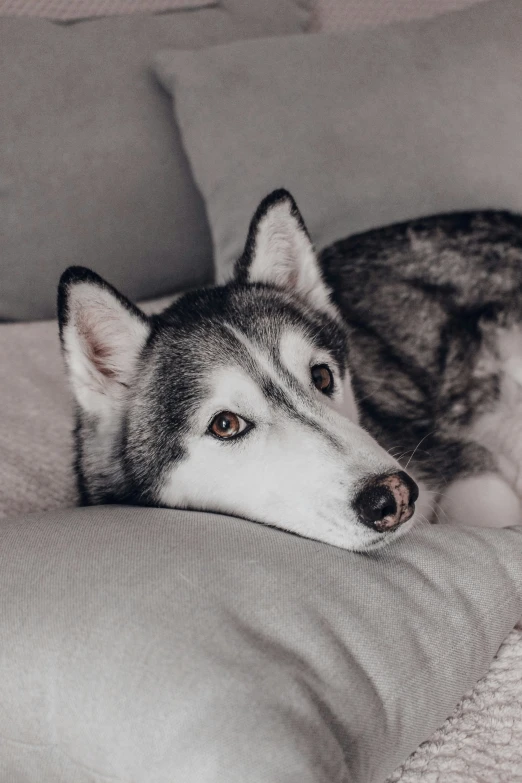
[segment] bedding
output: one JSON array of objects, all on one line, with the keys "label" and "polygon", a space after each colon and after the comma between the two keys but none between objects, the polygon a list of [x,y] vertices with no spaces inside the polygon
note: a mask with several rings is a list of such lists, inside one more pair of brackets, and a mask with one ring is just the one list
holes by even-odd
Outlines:
[{"label": "bedding", "polygon": [[[194,176],[205,199],[214,242],[217,278],[225,281],[242,249],[243,235],[237,226],[246,226],[258,202],[275,188],[285,187],[294,195],[315,243],[320,248],[353,233],[423,215],[453,210],[495,207],[522,211],[522,82],[522,4],[517,0],[495,0],[427,20],[390,25],[337,35],[324,33],[232,44],[196,52],[164,51],[157,58],[158,77],[175,98],[175,113]],[[208,144],[208,127],[212,127],[212,144]]]},{"label": "bedding", "polygon": [[494,659],[487,674],[459,703],[451,715],[429,740],[424,743],[387,779],[386,783],[518,783],[522,780],[522,621],[508,636]]},{"label": "bedding", "polygon": [[172,783],[174,778],[185,783],[264,783],[268,781],[310,783],[378,783],[443,721],[461,695],[484,674],[499,645],[522,612],[522,528],[489,530],[453,529],[426,526],[373,555],[355,554],[256,524],[217,515],[112,506],[31,515],[4,521],[0,527],[0,587],[5,603],[0,618],[0,779],[28,783],[129,783]]},{"label": "bedding", "polygon": [[0,226],[0,320],[33,320],[55,317],[56,284],[62,271],[72,263],[91,267],[136,298],[160,296],[212,278],[211,245],[204,205],[196,187],[169,111],[168,100],[152,75],[151,62],[155,51],[166,46],[194,48],[237,39],[300,32],[309,20],[308,0],[222,0],[218,6],[156,15],[130,15],[93,20],[63,27],[42,19],[0,18]]}]

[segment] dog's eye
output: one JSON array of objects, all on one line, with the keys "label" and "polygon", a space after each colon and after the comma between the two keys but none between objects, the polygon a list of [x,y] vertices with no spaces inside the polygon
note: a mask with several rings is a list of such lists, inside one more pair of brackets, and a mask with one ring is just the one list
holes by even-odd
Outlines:
[{"label": "dog's eye", "polygon": [[229,411],[222,411],[214,417],[209,426],[209,432],[217,437],[221,439],[228,439],[233,438],[242,433],[247,429],[249,425],[244,419]]},{"label": "dog's eye", "polygon": [[333,374],[327,365],[323,364],[319,365],[315,365],[311,370],[312,379],[316,388],[325,394],[332,394],[334,383]]}]

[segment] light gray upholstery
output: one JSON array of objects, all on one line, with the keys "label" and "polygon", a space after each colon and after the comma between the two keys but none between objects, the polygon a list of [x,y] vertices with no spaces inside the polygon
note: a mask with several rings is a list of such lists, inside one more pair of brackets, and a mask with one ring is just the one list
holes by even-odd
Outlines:
[{"label": "light gray upholstery", "polygon": [[155,509],[101,507],[19,517],[0,525],[0,639],[0,780],[12,783],[276,783],[378,783],[445,719],[461,696],[483,675],[501,642],[522,612],[522,528],[487,530],[423,527],[375,555],[355,554],[246,521],[213,515]]}]

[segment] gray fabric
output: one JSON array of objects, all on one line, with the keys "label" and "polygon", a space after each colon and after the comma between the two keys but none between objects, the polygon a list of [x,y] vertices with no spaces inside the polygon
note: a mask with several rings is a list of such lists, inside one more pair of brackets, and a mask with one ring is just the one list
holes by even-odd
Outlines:
[{"label": "gray fabric", "polygon": [[500,644],[522,612],[522,529],[460,530],[437,527],[420,529],[376,556],[357,555],[245,521],[212,515],[154,509],[100,507],[17,518],[0,525],[0,586],[3,606],[0,622],[0,779],[14,783],[174,783],[378,783],[446,718],[460,697],[483,675]]},{"label": "gray fabric", "polygon": [[308,0],[224,0],[216,7],[155,16],[130,16],[96,20],[65,27],[42,20],[0,18],[0,319],[34,319],[54,316],[56,283],[60,274],[70,263],[90,266],[133,297],[153,297],[211,278],[211,245],[204,207],[193,181],[169,111],[169,102],[152,74],[150,64],[155,51],[166,46],[194,48],[246,37],[299,32],[309,19]]},{"label": "gray fabric", "polygon": [[72,467],[73,463],[72,439],[73,410],[60,352],[57,323],[53,321],[42,323],[0,324],[0,525],[2,517],[34,511],[43,511],[76,504],[76,493]]},{"label": "gray fabric", "polygon": [[208,210],[215,245],[218,279],[225,279],[242,248],[248,222],[259,200],[276,186],[291,189],[319,248],[348,234],[399,220],[446,210],[492,207],[522,209],[522,4],[517,0],[497,0],[435,18],[340,35],[321,34],[236,44],[195,53],[161,52],[156,65],[163,84],[175,94],[175,108],[184,143]]}]

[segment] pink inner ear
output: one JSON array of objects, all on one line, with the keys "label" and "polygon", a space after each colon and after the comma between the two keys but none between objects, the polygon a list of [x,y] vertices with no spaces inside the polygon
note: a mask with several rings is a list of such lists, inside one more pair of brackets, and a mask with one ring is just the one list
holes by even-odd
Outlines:
[{"label": "pink inner ear", "polygon": [[99,372],[109,379],[117,379],[117,371],[111,364],[113,353],[108,346],[94,340],[88,345],[89,354],[89,358]]},{"label": "pink inner ear", "polygon": [[[96,318],[96,314],[84,312],[76,316],[76,326],[79,337],[83,345],[86,357],[89,362],[98,373],[111,380],[117,380],[118,376],[118,371],[114,361],[115,357],[114,347],[110,345],[108,341],[103,341],[104,325]],[[106,314],[99,313],[100,317],[106,316]]]}]

